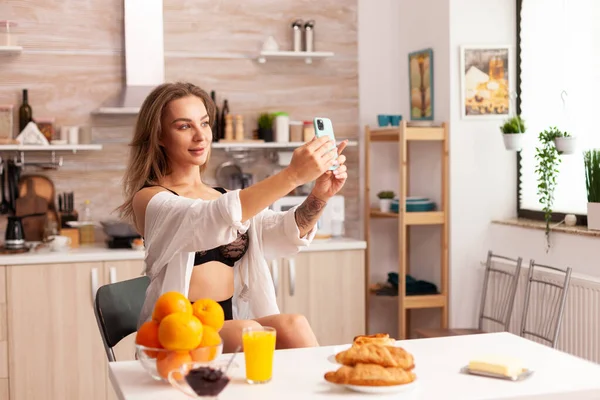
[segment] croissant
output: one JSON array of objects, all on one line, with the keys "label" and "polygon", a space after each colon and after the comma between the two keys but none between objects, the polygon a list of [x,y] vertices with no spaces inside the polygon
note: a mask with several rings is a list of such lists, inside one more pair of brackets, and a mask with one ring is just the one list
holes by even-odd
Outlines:
[{"label": "croissant", "polygon": [[401,368],[386,368],[379,365],[369,364],[358,364],[354,367],[348,366],[342,366],[336,371],[332,371],[325,373],[324,378],[329,382],[337,384],[346,384],[362,386],[387,386],[407,384],[412,382],[416,379],[416,375],[411,371],[407,371]]},{"label": "croissant", "polygon": [[355,337],[352,344],[359,345],[368,344],[372,343],[384,345],[388,345],[392,346],[395,344],[395,340],[389,337],[389,334],[385,333],[376,333],[378,334],[366,335],[360,335]]},{"label": "croissant", "polygon": [[348,366],[353,366],[360,363],[367,364],[373,364],[385,367],[396,367],[409,370],[414,368],[414,360],[413,356],[401,347],[385,346],[374,344],[369,344],[360,346],[353,346],[349,349],[336,354],[335,358],[338,363]]}]

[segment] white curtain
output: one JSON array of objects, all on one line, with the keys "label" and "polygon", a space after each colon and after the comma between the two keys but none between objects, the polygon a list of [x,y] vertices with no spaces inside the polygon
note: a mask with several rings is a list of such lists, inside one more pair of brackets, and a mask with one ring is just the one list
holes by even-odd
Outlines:
[{"label": "white curtain", "polygon": [[[578,150],[574,155],[562,155],[553,208],[555,212],[586,214],[587,197],[585,187],[582,151],[591,148],[600,148],[600,0],[523,0],[521,15],[521,111],[527,127],[528,145],[522,150],[521,205],[523,209],[542,210],[537,191],[535,148],[539,146],[538,133],[553,126],[577,136]],[[562,91],[566,91],[564,106],[561,97]]]}]

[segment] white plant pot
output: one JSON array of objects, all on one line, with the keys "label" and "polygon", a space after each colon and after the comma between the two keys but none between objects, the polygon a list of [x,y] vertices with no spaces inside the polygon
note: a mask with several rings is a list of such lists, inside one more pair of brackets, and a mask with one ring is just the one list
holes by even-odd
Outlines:
[{"label": "white plant pot", "polygon": [[600,203],[595,203],[587,202],[587,223],[588,229],[593,230],[600,230]]},{"label": "white plant pot", "polygon": [[504,145],[505,145],[506,150],[521,150],[523,146],[525,135],[524,133],[519,134],[517,133],[512,133],[510,134],[503,134]]},{"label": "white plant pot", "polygon": [[381,212],[390,212],[391,208],[392,199],[379,199],[379,207]]},{"label": "white plant pot", "polygon": [[560,153],[565,155],[572,154],[576,151],[576,137],[558,137],[554,139],[556,148]]}]

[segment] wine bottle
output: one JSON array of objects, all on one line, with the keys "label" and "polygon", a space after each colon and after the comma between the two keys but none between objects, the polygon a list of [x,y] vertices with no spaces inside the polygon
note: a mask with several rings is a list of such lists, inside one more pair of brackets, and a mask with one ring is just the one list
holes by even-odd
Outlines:
[{"label": "wine bottle", "polygon": [[224,102],[220,120],[221,134],[221,139],[224,139],[225,137],[226,118],[229,113],[228,99],[225,99]]},{"label": "wine bottle", "polygon": [[23,88],[23,96],[22,103],[19,109],[19,133],[21,133],[25,127],[32,119],[32,109],[28,102],[28,90]]},{"label": "wine bottle", "polygon": [[211,91],[211,98],[216,108],[214,121],[212,121],[213,141],[218,142],[221,137],[221,130],[220,117],[219,108],[217,104],[215,90]]}]

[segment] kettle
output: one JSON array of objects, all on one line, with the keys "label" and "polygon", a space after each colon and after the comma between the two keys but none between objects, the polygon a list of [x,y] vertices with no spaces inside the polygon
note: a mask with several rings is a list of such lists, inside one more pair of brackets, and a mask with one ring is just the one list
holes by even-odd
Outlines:
[{"label": "kettle", "polygon": [[5,249],[18,250],[23,249],[25,246],[24,234],[22,222],[22,218],[19,216],[8,216],[8,222],[5,235]]}]

